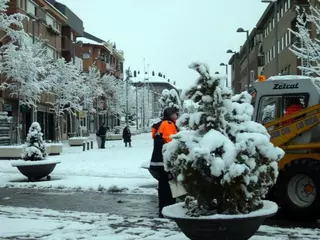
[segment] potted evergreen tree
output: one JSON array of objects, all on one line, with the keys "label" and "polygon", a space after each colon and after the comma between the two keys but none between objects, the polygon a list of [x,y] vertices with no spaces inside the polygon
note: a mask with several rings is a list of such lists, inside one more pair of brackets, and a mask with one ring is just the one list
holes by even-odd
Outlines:
[{"label": "potted evergreen tree", "polygon": [[46,176],[48,181],[52,178],[49,175],[54,169],[56,165],[62,161],[55,159],[46,160],[47,155],[44,141],[43,140],[43,135],[41,131],[41,128],[38,122],[33,122],[29,129],[26,142],[23,149],[22,160],[13,161],[12,164],[13,167],[17,167],[20,172],[27,177],[31,181],[38,180]]},{"label": "potted evergreen tree", "polygon": [[164,216],[174,219],[185,235],[191,239],[235,239],[240,240],[249,239],[258,229],[265,218],[276,213],[278,208],[275,203],[261,200],[267,193],[269,188],[275,183],[278,173],[277,161],[283,157],[284,152],[270,143],[270,138],[264,126],[252,121],[253,108],[250,103],[251,97],[246,91],[233,97],[229,89],[220,87],[219,79],[210,76],[208,68],[205,64],[195,63],[188,66],[201,74],[195,85],[185,92],[184,98],[193,100],[199,106],[196,112],[188,116],[183,116],[179,123],[184,125],[184,129],[172,137],[172,141],[164,146],[163,152],[166,170],[171,172],[182,185],[188,193],[185,202],[165,207],[162,212]]}]

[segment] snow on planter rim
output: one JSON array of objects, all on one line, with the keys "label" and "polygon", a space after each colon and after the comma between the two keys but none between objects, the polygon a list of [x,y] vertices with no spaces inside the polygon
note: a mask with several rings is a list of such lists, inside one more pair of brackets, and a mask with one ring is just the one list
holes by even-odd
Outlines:
[{"label": "snow on planter rim", "polygon": [[272,215],[278,211],[278,206],[275,202],[264,200],[263,203],[263,208],[253,212],[246,214],[235,214],[231,215],[223,214],[218,214],[206,216],[195,217],[191,217],[186,215],[186,208],[183,208],[184,204],[183,202],[168,206],[163,208],[162,213],[165,216],[169,218],[192,219],[204,220],[225,219],[249,218],[264,216]]},{"label": "snow on planter rim", "polygon": [[22,166],[32,166],[39,165],[54,164],[54,163],[56,164],[61,163],[61,160],[55,159],[51,159],[47,160],[32,161],[20,160],[13,160],[12,159],[11,164],[13,167]]}]

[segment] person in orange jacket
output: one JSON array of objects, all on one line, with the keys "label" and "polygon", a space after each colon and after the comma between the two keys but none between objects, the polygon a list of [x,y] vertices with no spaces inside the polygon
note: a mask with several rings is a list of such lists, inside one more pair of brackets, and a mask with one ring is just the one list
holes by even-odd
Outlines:
[{"label": "person in orange jacket", "polygon": [[[288,102],[288,108],[287,106],[286,111],[284,115],[285,116],[287,116],[299,111],[303,109],[303,105],[301,103],[300,99],[297,97],[293,97],[295,98],[290,98]],[[292,120],[289,120],[282,122],[282,125],[286,125],[291,124],[294,120],[295,119],[290,119]]]},{"label": "person in orange jacket", "polygon": [[151,131],[152,135],[152,139],[154,139],[156,134],[157,133],[160,126],[162,122],[162,120],[152,125]]},{"label": "person in orange jacket", "polygon": [[159,125],[157,132],[153,135],[154,139],[154,149],[152,155],[150,166],[150,170],[157,172],[158,176],[158,189],[159,211],[159,217],[163,217],[161,212],[164,207],[175,203],[175,199],[172,196],[171,190],[168,181],[172,179],[172,175],[164,170],[164,165],[162,153],[162,149],[163,145],[171,141],[171,135],[172,135],[178,132],[178,128],[177,128],[175,123],[177,118],[178,118],[177,109],[173,108],[168,108],[164,110],[163,118]]}]

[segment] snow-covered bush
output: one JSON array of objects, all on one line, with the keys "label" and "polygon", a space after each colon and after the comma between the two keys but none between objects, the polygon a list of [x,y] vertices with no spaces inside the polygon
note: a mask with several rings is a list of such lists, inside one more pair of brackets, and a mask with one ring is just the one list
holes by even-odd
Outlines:
[{"label": "snow-covered bush", "polygon": [[164,89],[160,98],[158,101],[159,101],[161,108],[160,116],[161,115],[163,114],[163,110],[170,107],[173,107],[179,110],[182,108],[180,98],[177,91],[175,89],[167,90],[169,89]]},{"label": "snow-covered bush", "polygon": [[27,140],[24,146],[23,159],[27,161],[35,161],[44,160],[46,157],[45,145],[43,139],[43,135],[41,131],[41,128],[38,122],[33,122],[29,129],[28,135],[27,136]]},{"label": "snow-covered bush", "polygon": [[252,121],[253,109],[251,103],[251,96],[246,92],[232,97],[229,89],[220,87],[218,78],[211,77],[207,66],[200,63],[194,63],[189,66],[201,75],[194,86],[186,92],[186,98],[198,103],[199,107],[195,113],[191,114],[189,119],[185,119],[184,124],[187,124],[187,129],[174,135],[172,141],[164,146],[163,152],[166,170],[171,171],[186,189],[189,195],[186,199],[185,203],[188,215],[193,216],[218,214],[233,214],[248,213],[263,207],[262,198],[267,194],[268,190],[276,181],[278,173],[277,161],[283,157],[284,152],[270,143],[270,137],[264,126]]}]

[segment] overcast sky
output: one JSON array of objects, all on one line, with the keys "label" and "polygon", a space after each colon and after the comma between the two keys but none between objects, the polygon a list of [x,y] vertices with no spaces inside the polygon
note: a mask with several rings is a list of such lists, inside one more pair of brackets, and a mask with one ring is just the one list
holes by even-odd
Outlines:
[{"label": "overcast sky", "polygon": [[[216,71],[225,74],[225,67],[218,66],[222,62],[227,63],[231,55],[226,53],[227,48],[238,51],[245,40],[245,33],[236,33],[237,27],[252,30],[268,5],[258,0],[129,0],[57,0],[65,4],[84,21],[85,31],[105,40],[115,41],[118,49],[124,50],[125,58],[125,67],[131,67],[131,69],[143,70],[143,58],[150,67],[150,71],[161,72],[173,81],[177,81],[177,86],[182,88],[194,81],[197,76],[188,68],[188,64],[196,60],[202,61],[208,64],[212,74]],[[231,70],[229,66],[229,80]]]}]

